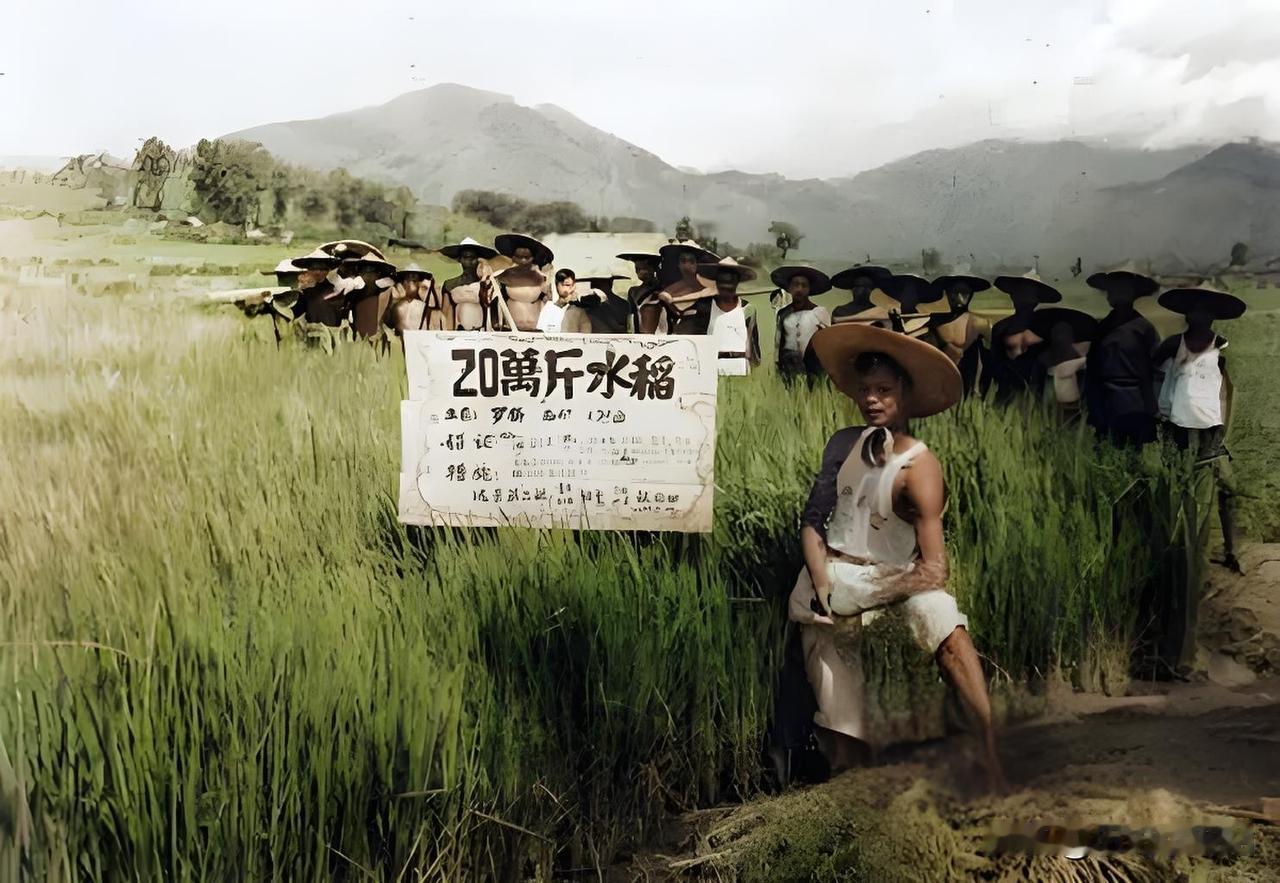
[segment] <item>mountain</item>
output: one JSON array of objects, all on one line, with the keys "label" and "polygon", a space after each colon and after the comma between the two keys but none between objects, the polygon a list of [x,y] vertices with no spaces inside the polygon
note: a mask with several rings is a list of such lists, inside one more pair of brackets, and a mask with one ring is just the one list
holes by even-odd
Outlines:
[{"label": "mountain", "polygon": [[801,255],[912,260],[926,247],[938,248],[951,261],[975,256],[981,265],[1029,265],[1033,254],[1052,260],[1082,255],[1088,267],[1140,255],[1176,253],[1192,261],[1214,259],[1238,239],[1274,249],[1276,222],[1275,181],[1280,172],[1280,157],[1272,147],[1253,143],[1143,150],[1067,141],[1042,143],[990,140],[952,149],[926,151],[847,178],[800,180],[730,171],[705,174],[674,167],[648,151],[593,127],[556,105],[521,106],[508,96],[447,83],[398,97],[388,103],[316,119],[266,125],[225,136],[257,141],[286,161],[322,169],[344,167],[359,176],[409,186],[425,201],[447,205],[459,190],[473,188],[503,191],[536,200],[568,199],[595,215],[643,217],[669,229],[680,215],[714,223],[717,237],[740,245],[767,239],[771,219],[790,220],[807,234]]}]

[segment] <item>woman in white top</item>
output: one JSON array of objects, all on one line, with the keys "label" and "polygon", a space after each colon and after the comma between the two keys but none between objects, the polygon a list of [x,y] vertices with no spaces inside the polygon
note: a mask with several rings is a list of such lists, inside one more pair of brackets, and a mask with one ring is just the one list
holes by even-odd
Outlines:
[{"label": "woman in white top", "polygon": [[802,517],[801,542],[805,563],[789,599],[789,618],[800,625],[806,668],[819,708],[813,719],[833,770],[849,766],[866,737],[859,637],[862,614],[893,604],[900,607],[919,646],[931,654],[984,734],[988,783],[997,789],[1003,784],[984,672],[967,629],[967,620],[946,588],[948,574],[942,518],[946,493],[941,465],[931,451],[910,434],[908,419],[929,417],[953,406],[962,398],[961,374],[949,358],[933,346],[894,331],[852,323],[838,323],[815,334],[812,345],[834,385],[856,402],[866,425],[839,430],[830,439]]},{"label": "woman in white top", "polygon": [[1247,310],[1244,301],[1234,295],[1203,285],[1195,288],[1172,289],[1159,297],[1160,306],[1186,317],[1187,327],[1183,333],[1166,339],[1157,348],[1152,360],[1156,369],[1163,372],[1158,404],[1161,418],[1166,421],[1170,436],[1179,448],[1193,450],[1198,462],[1213,467],[1218,491],[1219,514],[1224,538],[1224,564],[1235,571],[1240,568],[1234,552],[1234,491],[1230,467],[1230,455],[1225,444],[1231,413],[1232,389],[1224,352],[1228,344],[1226,338],[1216,333],[1212,327],[1214,321],[1239,318]]},{"label": "woman in white top", "polygon": [[831,326],[831,315],[827,309],[814,303],[811,298],[830,290],[832,286],[829,276],[813,268],[798,266],[783,266],[771,273],[771,281],[790,298],[790,303],[780,309],[777,314],[775,344],[778,372],[788,381],[800,376],[817,377],[822,375],[822,368],[809,346],[812,337],[819,329]]},{"label": "woman in white top", "polygon": [[1056,404],[1059,414],[1065,421],[1073,420],[1081,414],[1083,395],[1083,381],[1090,344],[1096,334],[1098,323],[1094,317],[1080,311],[1066,308],[1046,308],[1032,313],[1030,331],[1047,342],[1039,357],[1046,374],[1045,397]]}]

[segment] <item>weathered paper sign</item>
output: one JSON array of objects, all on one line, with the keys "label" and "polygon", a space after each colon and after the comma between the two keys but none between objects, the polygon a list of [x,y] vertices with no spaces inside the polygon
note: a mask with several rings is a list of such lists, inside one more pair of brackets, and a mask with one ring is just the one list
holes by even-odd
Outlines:
[{"label": "weathered paper sign", "polygon": [[401,522],[430,525],[558,527],[583,529],[707,532],[711,530],[716,398],[716,354],[713,341],[703,336],[606,336],[413,331],[405,335],[410,400],[402,402]]}]

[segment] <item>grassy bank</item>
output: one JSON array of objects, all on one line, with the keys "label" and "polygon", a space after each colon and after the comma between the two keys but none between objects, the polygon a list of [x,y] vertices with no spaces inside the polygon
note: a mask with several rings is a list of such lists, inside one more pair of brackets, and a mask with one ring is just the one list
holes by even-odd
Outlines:
[{"label": "grassy bank", "polygon": [[[752,793],[760,779],[759,753],[782,636],[782,600],[799,565],[796,517],[828,433],[853,420],[850,403],[828,391],[788,392],[767,372],[721,386],[715,533],[706,537],[519,531],[418,531],[397,524],[395,498],[403,362],[351,345],[333,355],[242,340],[238,317],[166,316],[145,300],[75,299],[77,323],[62,322],[64,304],[42,302],[23,334],[4,341],[0,439],[0,583],[0,877],[21,867],[74,879],[323,879],[340,878],[505,879],[601,865],[663,811]],[[1180,536],[1172,513],[1151,538],[1155,514],[1181,512],[1178,465],[1095,450],[1087,436],[1061,431],[1041,411],[996,411],[975,403],[921,428],[946,465],[951,493],[948,523],[956,589],[994,677],[1018,679],[1059,668],[1082,686],[1112,685],[1125,670],[1142,586],[1170,579]],[[887,632],[867,644],[872,697],[885,721],[939,685],[931,669]]]}]

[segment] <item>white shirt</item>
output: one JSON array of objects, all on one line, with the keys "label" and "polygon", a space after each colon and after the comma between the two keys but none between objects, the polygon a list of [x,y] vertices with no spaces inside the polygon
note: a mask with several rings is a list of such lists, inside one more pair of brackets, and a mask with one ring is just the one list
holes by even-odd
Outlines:
[{"label": "white shirt", "polygon": [[818,305],[808,310],[790,312],[783,318],[782,339],[782,347],[785,352],[794,353],[798,357],[803,357],[814,334],[821,328],[830,326],[831,318],[827,309]]},{"label": "white shirt", "polygon": [[1206,429],[1224,424],[1221,401],[1223,378],[1220,365],[1221,349],[1214,343],[1200,353],[1189,352],[1184,335],[1179,341],[1178,353],[1164,365],[1165,376],[1160,395],[1160,410],[1174,425],[1187,429]]},{"label": "white shirt", "polygon": [[546,301],[541,308],[536,326],[539,331],[549,334],[559,333],[566,308],[552,301]]},{"label": "white shirt", "polygon": [[[747,353],[750,347],[746,314],[744,305],[740,302],[730,311],[724,311],[713,301],[707,333],[715,339],[718,352]],[[718,375],[743,376],[749,373],[749,363],[746,357],[719,357],[718,362]]]},{"label": "white shirt", "polygon": [[1053,380],[1054,400],[1060,404],[1077,404],[1081,398],[1081,393],[1078,380],[1078,373],[1084,369],[1086,362],[1085,355],[1074,359],[1069,359],[1049,367],[1048,372]]}]

